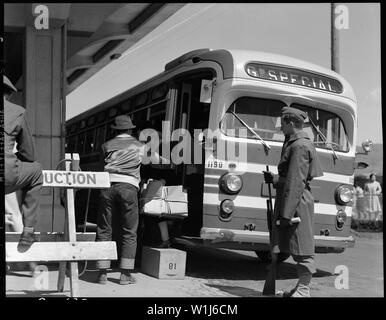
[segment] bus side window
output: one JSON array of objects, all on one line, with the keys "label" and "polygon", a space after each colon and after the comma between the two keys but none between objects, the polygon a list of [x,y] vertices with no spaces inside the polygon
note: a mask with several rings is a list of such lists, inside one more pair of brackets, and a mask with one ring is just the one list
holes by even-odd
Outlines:
[{"label": "bus side window", "polygon": [[109,121],[111,122],[107,123],[106,135],[106,139],[105,139],[106,141],[114,137],[115,131],[111,126],[113,123],[113,121]]},{"label": "bus side window", "polygon": [[121,108],[120,109],[122,114],[126,114],[130,111],[131,111],[132,106],[131,104],[131,100],[127,100],[125,101],[121,104]]},{"label": "bus side window", "polygon": [[144,109],[139,111],[138,111],[131,115],[132,119],[134,125],[136,125],[148,120],[147,117],[148,109]]},{"label": "bus side window", "polygon": [[152,124],[152,128],[160,132],[162,131],[162,121],[164,121],[166,117],[166,102],[162,102],[162,103],[156,105],[150,108],[149,120]]},{"label": "bus side window", "polygon": [[85,149],[85,154],[88,154],[92,152],[94,148],[95,140],[94,142],[95,134],[95,129],[90,129],[92,130],[88,130],[86,134]]},{"label": "bus side window", "polygon": [[102,145],[106,140],[105,139],[105,132],[106,126],[104,125],[99,127],[96,130],[96,137],[94,147],[94,151],[98,151]]},{"label": "bus side window", "polygon": [[75,151],[76,141],[76,135],[73,135],[69,137],[66,142],[66,152],[71,152],[71,153]]},{"label": "bus side window", "polygon": [[80,153],[78,154],[83,155],[84,151],[85,138],[86,138],[85,134],[84,132],[80,134],[78,138],[76,149],[76,153]]}]

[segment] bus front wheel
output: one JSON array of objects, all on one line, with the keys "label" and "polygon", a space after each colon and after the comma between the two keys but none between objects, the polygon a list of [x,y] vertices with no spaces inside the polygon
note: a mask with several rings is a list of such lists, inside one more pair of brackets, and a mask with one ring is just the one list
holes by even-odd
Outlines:
[{"label": "bus front wheel", "polygon": [[[258,257],[262,262],[267,263],[271,262],[271,255],[269,251],[255,251],[255,252]],[[289,258],[290,254],[286,253],[279,253],[278,258],[278,262],[283,262],[287,259]]]}]

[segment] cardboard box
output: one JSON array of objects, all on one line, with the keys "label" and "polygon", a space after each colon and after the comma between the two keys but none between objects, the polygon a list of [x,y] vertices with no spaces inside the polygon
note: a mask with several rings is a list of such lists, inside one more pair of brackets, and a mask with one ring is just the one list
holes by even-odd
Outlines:
[{"label": "cardboard box", "polygon": [[[175,216],[183,218],[188,216],[188,208],[187,193],[183,189],[181,185],[177,186],[160,186],[159,190],[153,196],[154,190],[148,191],[145,197],[140,200],[142,211],[144,214],[158,216],[170,217]],[[152,196],[153,198],[148,197]]]},{"label": "cardboard box", "polygon": [[169,248],[155,248],[144,246],[142,252],[141,269],[143,273],[150,275],[159,279],[184,279],[185,275],[186,263],[186,252],[180,250]]}]

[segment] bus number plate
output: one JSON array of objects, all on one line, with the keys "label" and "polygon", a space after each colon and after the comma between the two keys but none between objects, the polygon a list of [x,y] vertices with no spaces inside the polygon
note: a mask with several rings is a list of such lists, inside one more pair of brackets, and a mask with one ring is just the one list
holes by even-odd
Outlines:
[{"label": "bus number plate", "polygon": [[223,162],[219,161],[208,161],[207,164],[207,168],[217,168],[222,169],[223,167]]}]

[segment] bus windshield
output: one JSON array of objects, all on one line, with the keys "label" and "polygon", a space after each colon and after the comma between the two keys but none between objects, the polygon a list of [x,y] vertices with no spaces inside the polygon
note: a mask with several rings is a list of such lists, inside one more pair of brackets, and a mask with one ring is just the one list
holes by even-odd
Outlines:
[{"label": "bus windshield", "polygon": [[[266,99],[251,97],[241,97],[232,103],[221,122],[220,127],[223,133],[229,136],[242,137],[239,133],[239,129],[245,129],[244,125],[231,113],[233,111],[236,115],[256,132],[263,140],[280,141],[284,141],[284,136],[281,130],[281,109],[287,105],[280,100]],[[304,130],[317,148],[330,149],[333,147],[335,151],[348,152],[349,148],[348,138],[342,121],[336,114],[323,110],[297,104],[296,108],[300,109],[307,112],[312,121],[327,139],[327,144],[308,121],[304,124]],[[252,133],[248,131],[247,137],[253,139]]]}]

